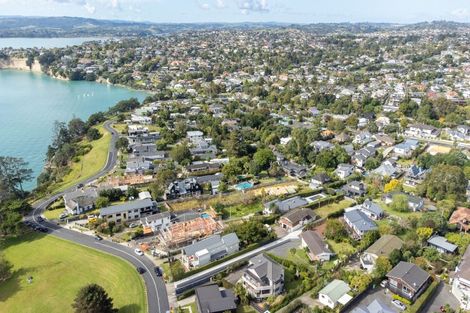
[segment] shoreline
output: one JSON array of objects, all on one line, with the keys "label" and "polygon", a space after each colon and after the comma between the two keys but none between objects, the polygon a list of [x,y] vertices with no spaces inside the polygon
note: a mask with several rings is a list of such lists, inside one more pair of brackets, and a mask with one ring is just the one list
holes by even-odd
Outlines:
[{"label": "shoreline", "polygon": [[[26,64],[26,58],[11,58],[6,60],[0,60],[0,70],[16,70],[24,72],[29,72],[33,73],[46,75],[50,77],[58,80],[71,82],[72,80],[65,78],[61,76],[53,75],[49,72],[43,72],[40,63],[36,59],[30,69]],[[135,91],[144,92],[151,95],[156,92],[145,89],[140,89],[131,87],[126,85],[118,84],[113,84],[101,77],[99,77],[94,81],[89,81],[92,82],[117,87],[123,88]]]}]

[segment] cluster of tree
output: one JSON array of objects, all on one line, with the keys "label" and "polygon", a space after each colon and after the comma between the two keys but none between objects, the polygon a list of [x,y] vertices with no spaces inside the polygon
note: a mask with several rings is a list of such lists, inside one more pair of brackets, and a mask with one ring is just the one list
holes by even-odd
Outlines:
[{"label": "cluster of tree", "polygon": [[433,200],[451,199],[458,200],[465,200],[466,189],[468,181],[461,167],[442,164],[431,167],[431,172],[427,175],[423,183],[418,188],[418,193],[427,197]]},{"label": "cluster of tree", "polygon": [[27,164],[22,158],[6,157],[0,156],[0,235],[2,236],[19,234],[21,230],[21,224],[22,216],[30,210],[31,208],[29,204],[25,199],[26,193],[23,189],[23,184],[32,179],[32,170],[27,168]]},{"label": "cluster of tree", "polygon": [[224,233],[236,233],[241,243],[241,246],[245,247],[251,244],[256,243],[262,242],[270,238],[274,238],[275,234],[268,230],[260,221],[256,220],[248,220],[250,221],[245,221],[239,224],[236,223],[229,226],[224,230]]},{"label": "cluster of tree", "polygon": [[11,277],[12,273],[12,264],[7,260],[5,258],[1,253],[0,255],[0,283],[1,283],[7,280]]},{"label": "cluster of tree", "polygon": [[72,304],[72,307],[75,313],[117,313],[118,309],[114,308],[113,300],[108,294],[102,286],[95,284],[90,284],[83,287],[78,291],[77,295]]}]

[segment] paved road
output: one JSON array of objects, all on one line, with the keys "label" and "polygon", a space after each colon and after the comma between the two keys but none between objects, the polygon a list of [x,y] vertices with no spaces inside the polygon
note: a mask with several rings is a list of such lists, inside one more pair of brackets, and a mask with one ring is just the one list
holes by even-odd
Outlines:
[{"label": "paved road", "polygon": [[[105,240],[97,241],[91,236],[72,231],[44,220],[41,224],[49,229],[49,234],[89,247],[111,254],[126,260],[136,267],[143,267],[146,271],[142,276],[146,286],[148,309],[148,313],[166,313],[169,309],[169,303],[165,284],[162,278],[157,276],[154,271],[154,264],[147,257],[136,255],[132,249],[122,245]],[[117,151],[115,147],[115,143],[119,136],[117,132],[111,127],[111,120],[104,123],[104,128],[112,134],[107,162],[101,171],[91,177],[80,182],[80,183],[85,184],[89,183],[105,175],[113,169],[117,160]],[[47,206],[59,198],[65,193],[76,189],[76,185],[64,191],[54,194],[47,197],[35,204],[33,213],[25,219],[39,223],[38,218]]]},{"label": "paved road", "polygon": [[211,277],[227,268],[230,265],[235,263],[252,257],[264,251],[272,249],[276,247],[292,240],[297,240],[302,230],[302,229],[290,233],[284,237],[239,256],[203,271],[195,274],[191,276],[180,280],[174,283],[175,293],[179,294],[184,291],[194,287],[209,280]]}]

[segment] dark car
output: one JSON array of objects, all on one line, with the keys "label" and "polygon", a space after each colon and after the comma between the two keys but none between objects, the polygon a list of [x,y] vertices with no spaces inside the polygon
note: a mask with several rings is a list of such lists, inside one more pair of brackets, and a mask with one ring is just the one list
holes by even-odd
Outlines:
[{"label": "dark car", "polygon": [[156,275],[158,276],[162,276],[163,273],[162,272],[161,268],[157,266],[154,268],[154,270]]},{"label": "dark car", "polygon": [[77,185],[77,189],[83,188],[85,186],[81,183]]},{"label": "dark car", "polygon": [[50,230],[48,228],[44,227],[40,227],[37,229],[41,232],[46,233]]},{"label": "dark car", "polygon": [[38,216],[37,219],[38,222],[43,222],[44,220],[42,217]]},{"label": "dark car", "polygon": [[99,235],[95,235],[94,239],[95,237],[95,240],[100,241],[104,239],[100,236]]},{"label": "dark car", "polygon": [[141,267],[137,267],[136,269],[139,274],[143,274],[147,271],[145,269]]}]

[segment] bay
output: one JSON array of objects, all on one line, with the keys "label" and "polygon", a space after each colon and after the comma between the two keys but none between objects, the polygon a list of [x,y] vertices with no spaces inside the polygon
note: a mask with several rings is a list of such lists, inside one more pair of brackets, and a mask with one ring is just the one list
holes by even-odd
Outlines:
[{"label": "bay", "polygon": [[27,190],[36,187],[36,179],[44,165],[45,154],[52,138],[54,120],[67,122],[75,116],[85,120],[93,113],[106,110],[118,101],[135,97],[142,101],[148,94],[144,92],[92,82],[80,81],[63,81],[52,78],[47,75],[23,71],[7,70],[0,70],[0,156],[6,156],[21,157],[29,163],[29,167],[33,169],[35,179],[26,185]]}]

